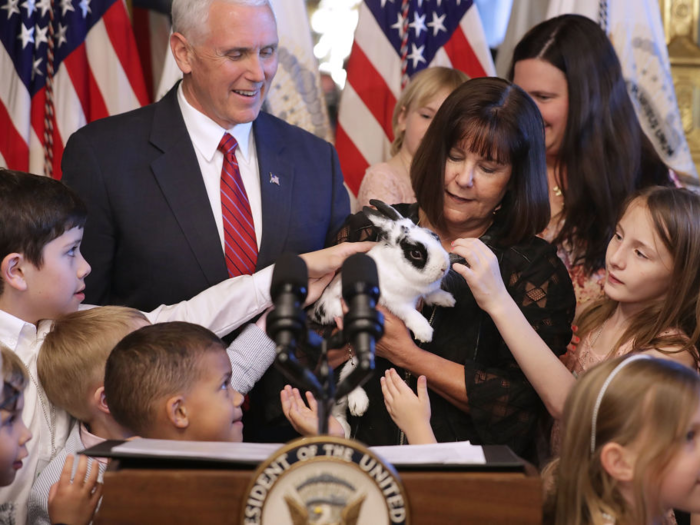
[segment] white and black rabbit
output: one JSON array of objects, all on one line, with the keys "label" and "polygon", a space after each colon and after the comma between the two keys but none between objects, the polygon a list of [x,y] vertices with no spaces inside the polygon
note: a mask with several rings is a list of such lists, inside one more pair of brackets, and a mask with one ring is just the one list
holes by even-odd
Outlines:
[{"label": "white and black rabbit", "polygon": [[[451,293],[441,289],[441,282],[450,269],[449,255],[442,246],[438,237],[434,232],[416,225],[409,219],[402,216],[392,207],[378,200],[369,201],[377,210],[365,206],[363,210],[378,231],[378,243],[367,254],[376,262],[380,291],[380,303],[402,320],[418,341],[428,342],[432,341],[433,329],[416,307],[420,298],[427,304],[449,307],[454,306],[455,300]],[[342,292],[341,277],[337,274],[312,309],[310,317],[314,322],[327,325],[335,323],[335,318],[343,315],[341,303]],[[340,421],[349,437],[350,430],[346,415],[348,406],[353,415],[360,416],[365,413],[369,404],[369,400],[363,388],[357,388],[345,398],[338,401],[332,413]],[[350,359],[341,370],[340,382],[356,367],[356,359]]]}]

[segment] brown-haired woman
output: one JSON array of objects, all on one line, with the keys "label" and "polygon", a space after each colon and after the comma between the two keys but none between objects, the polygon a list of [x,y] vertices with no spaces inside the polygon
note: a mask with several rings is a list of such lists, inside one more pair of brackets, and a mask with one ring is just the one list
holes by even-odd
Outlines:
[{"label": "brown-haired woman", "polygon": [[546,21],[532,28],[521,40],[515,49],[509,79],[526,91],[539,107],[545,124],[547,164],[551,219],[542,236],[558,246],[560,256],[569,270],[577,296],[578,313],[586,302],[601,297],[604,275],[604,256],[622,205],[628,196],[637,189],[652,185],[670,185],[669,170],[657,155],[638,122],[614,48],[602,29],[590,19],[576,15],[564,15]]},{"label": "brown-haired woman", "polygon": [[[508,291],[529,321],[557,356],[563,353],[569,341],[576,300],[568,275],[553,246],[535,236],[546,226],[549,215],[546,180],[543,124],[535,103],[521,89],[502,79],[482,78],[467,81],[446,99],[430,126],[415,157],[410,173],[418,202],[394,206],[400,213],[437,233],[448,252],[452,242],[463,237],[481,237],[498,256]],[[535,459],[535,432],[545,407],[521,371],[489,315],[478,307],[465,280],[451,271],[443,284],[457,299],[454,308],[423,307],[423,313],[434,328],[433,342],[417,346],[399,319],[387,313],[384,338],[378,343],[375,378],[365,387],[371,400],[367,414],[350,420],[354,437],[372,445],[400,443],[403,437],[385,410],[378,377],[394,365],[414,387],[416,378],[424,374],[431,390],[432,426],[438,442],[465,440],[480,444],[506,444],[522,456]],[[342,236],[353,241],[377,236],[363,213],[351,216]]]}]

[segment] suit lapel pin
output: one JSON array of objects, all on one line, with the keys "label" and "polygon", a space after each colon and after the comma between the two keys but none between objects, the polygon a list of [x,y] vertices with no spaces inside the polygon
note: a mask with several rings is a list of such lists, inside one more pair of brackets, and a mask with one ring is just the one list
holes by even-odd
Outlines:
[{"label": "suit lapel pin", "polygon": [[280,180],[278,176],[270,172],[269,176],[270,176],[269,182],[278,186],[280,186]]}]

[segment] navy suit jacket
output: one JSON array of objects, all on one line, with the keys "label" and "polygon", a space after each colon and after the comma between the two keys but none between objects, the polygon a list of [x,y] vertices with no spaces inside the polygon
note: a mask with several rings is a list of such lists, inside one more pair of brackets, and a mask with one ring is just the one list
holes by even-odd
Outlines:
[{"label": "navy suit jacket", "polygon": [[[82,197],[88,208],[88,217],[81,250],[93,269],[87,279],[86,302],[93,304],[118,304],[149,311],[161,304],[173,304],[191,297],[228,277],[223,250],[196,156],[179,107],[176,86],[159,102],[124,114],[96,121],[73,134],[67,144],[62,161],[63,181]],[[302,253],[320,249],[329,243],[349,213],[349,202],[335,149],[331,144],[261,111],[253,125],[259,165],[262,199],[262,236],[257,265],[259,270],[273,263],[283,251]],[[279,184],[270,183],[271,174],[278,176]]]}]

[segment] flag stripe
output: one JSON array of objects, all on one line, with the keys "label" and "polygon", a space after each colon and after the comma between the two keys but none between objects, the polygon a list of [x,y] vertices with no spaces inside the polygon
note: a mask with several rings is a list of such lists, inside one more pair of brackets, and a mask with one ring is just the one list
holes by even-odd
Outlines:
[{"label": "flag stripe", "polygon": [[[365,158],[360,151],[353,140],[347,135],[343,127],[339,124],[336,131],[336,148],[339,156],[339,160],[346,184],[355,195],[357,195],[361,183],[362,177],[370,164]],[[356,174],[362,174],[358,178]]]},{"label": "flag stripe", "polygon": [[[360,21],[356,30],[354,43],[362,50],[372,63],[375,70],[383,77],[385,83],[397,99],[401,92],[401,80],[394,72],[401,69],[401,60],[372,14],[364,2],[360,5],[359,14]],[[352,51],[350,58],[352,60]]]},{"label": "flag stripe", "polygon": [[380,124],[389,140],[393,141],[392,117],[396,99],[378,72],[373,66],[359,46],[354,45],[347,69],[348,76],[352,76],[354,80],[352,87],[375,118]]},{"label": "flag stripe", "polygon": [[468,10],[460,22],[460,27],[464,35],[469,43],[469,47],[480,63],[481,68],[484,72],[484,76],[496,76],[495,67],[482,24],[475,5],[473,9]]},{"label": "flag stripe", "polygon": [[[26,144],[28,138],[30,127],[30,118],[26,109],[31,105],[31,99],[29,93],[14,69],[14,64],[4,46],[0,45],[0,71],[4,72],[0,76],[0,101],[5,107],[9,120],[12,124],[15,130]],[[4,153],[5,159],[11,155]],[[4,15],[4,11],[0,15]]]},{"label": "flag stripe", "polygon": [[[82,112],[86,117],[88,121],[93,121],[108,116],[109,112],[107,108],[103,97],[90,68],[88,66],[88,58],[84,42],[72,54],[68,56],[64,62],[65,67],[69,75],[72,86],[65,85],[66,88],[72,88],[77,95],[77,101],[82,108]],[[61,108],[65,107],[72,108],[72,105],[57,104]],[[73,131],[77,130],[80,126],[76,126]],[[62,74],[63,70],[60,70],[58,75]],[[61,94],[61,88],[56,91]]]},{"label": "flag stripe", "polygon": [[347,135],[357,144],[366,160],[373,163],[389,154],[391,145],[382,125],[376,119],[354,90],[353,85],[346,85],[343,96],[345,104],[350,105],[355,111],[351,114],[344,112],[339,115],[339,123],[344,129]]},{"label": "flag stripe", "polygon": [[112,45],[110,46],[115,52],[121,66],[126,75],[130,88],[141,105],[148,105],[150,101],[143,74],[130,22],[126,10],[116,2],[106,13],[103,18],[104,25]]},{"label": "flag stripe", "polygon": [[0,135],[0,154],[3,158],[3,165],[12,166],[19,170],[27,171],[28,167],[28,148],[26,143],[17,131],[10,115],[7,110],[3,101],[0,101],[0,127],[3,131]]},{"label": "flag stripe", "polygon": [[86,47],[89,65],[100,90],[103,94],[106,105],[110,114],[117,114],[129,107],[138,107],[140,104],[135,94],[112,46],[103,21],[100,21],[95,25],[86,38]]},{"label": "flag stripe", "polygon": [[453,34],[451,38],[444,47],[446,53],[450,59],[453,67],[465,72],[471,77],[481,77],[486,76],[486,72],[479,61],[461,29],[457,29]]}]

